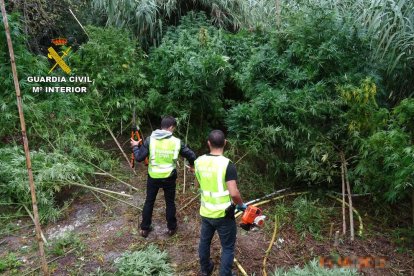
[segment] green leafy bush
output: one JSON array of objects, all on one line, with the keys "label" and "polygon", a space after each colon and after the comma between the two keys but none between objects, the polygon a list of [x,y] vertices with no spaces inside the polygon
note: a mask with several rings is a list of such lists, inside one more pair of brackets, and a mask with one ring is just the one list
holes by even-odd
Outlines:
[{"label": "green leafy bush", "polygon": [[233,30],[239,27],[241,23],[246,17],[240,15],[244,15],[249,11],[243,2],[225,1],[221,0],[201,1],[185,1],[181,0],[177,1],[158,0],[142,1],[123,1],[113,2],[106,0],[92,0],[93,7],[97,10],[104,12],[107,17],[107,24],[127,28],[133,30],[135,34],[144,46],[155,45],[160,41],[164,31],[170,25],[177,24],[181,18],[191,11],[203,11],[208,12],[212,23],[218,26],[225,27]]},{"label": "green leafy bush", "polygon": [[81,251],[84,249],[84,245],[80,238],[73,232],[65,232],[62,236],[52,241],[47,248],[48,252],[57,256],[62,256],[69,250],[73,248],[77,249],[77,250]]},{"label": "green leafy bush", "polygon": [[[60,210],[55,201],[55,194],[61,190],[64,185],[68,185],[70,181],[76,182],[83,178],[90,168],[58,152],[47,152],[40,150],[31,152],[33,174],[36,187],[38,205],[40,217],[42,221],[55,220],[60,216]],[[25,155],[22,147],[10,147],[0,148],[0,198],[3,203],[16,203],[30,207],[31,205],[31,197],[28,180]]]},{"label": "green leafy bush", "polygon": [[224,31],[212,27],[203,13],[191,13],[182,19],[179,26],[169,28],[160,46],[151,50],[148,66],[152,77],[151,88],[147,95],[148,112],[155,114],[173,114],[181,120],[190,116],[191,120],[190,125],[194,126],[191,131],[193,137],[205,137],[206,128],[216,125],[220,125],[223,121],[224,110],[223,105],[223,90],[230,71],[231,66],[225,53],[224,43],[222,38]]},{"label": "green leafy bush", "polygon": [[104,28],[89,26],[87,30],[89,34],[90,38],[87,43],[83,44],[75,55],[70,56],[74,74],[81,75],[87,75],[94,81],[89,86],[89,92],[85,95],[81,95],[83,102],[79,104],[85,112],[91,116],[92,127],[102,130],[102,126],[109,122],[110,127],[119,126],[121,119],[125,124],[132,119],[132,107],[136,108],[140,112],[144,110],[144,102],[142,98],[148,84],[147,77],[143,68],[145,56],[138,44],[132,37],[131,33],[125,30],[112,27]]},{"label": "green leafy bush", "polygon": [[323,208],[318,205],[318,200],[313,201],[309,199],[304,196],[301,196],[296,198],[293,202],[293,208],[295,215],[293,222],[295,228],[301,235],[303,238],[308,232],[314,237],[318,239],[322,239],[322,231],[325,224],[325,218],[329,215],[330,211],[328,208]]},{"label": "green leafy bush", "polygon": [[414,147],[413,143],[414,139],[414,99],[405,99],[392,111],[385,126],[380,128],[370,136],[363,140],[360,146],[360,159],[355,169],[356,186],[359,191],[366,192],[374,192],[379,194],[381,199],[384,198],[389,201],[394,202],[407,196],[413,191],[414,185]]},{"label": "green leafy bush", "polygon": [[143,275],[141,276],[150,275],[172,275],[174,274],[172,269],[168,263],[168,257],[167,252],[161,251],[155,246],[151,244],[147,247],[139,251],[131,252],[126,252],[120,257],[115,260],[115,265],[118,270],[117,274],[126,276],[131,275]]},{"label": "green leafy bush", "polygon": [[315,259],[307,264],[302,268],[298,266],[287,270],[279,268],[274,271],[273,276],[305,276],[309,275],[330,276],[342,275],[345,276],[354,276],[361,275],[357,271],[345,268],[339,268],[327,269],[319,266],[319,262]]},{"label": "green leafy bush", "polygon": [[21,266],[22,266],[23,263],[18,259],[14,253],[8,253],[7,255],[1,258],[0,259],[0,272],[3,272],[9,270],[15,270]]},{"label": "green leafy bush", "polygon": [[414,227],[410,227],[412,228],[398,228],[393,231],[392,234],[393,241],[397,244],[398,248],[396,249],[400,252],[408,252],[412,250],[412,246],[414,242]]}]

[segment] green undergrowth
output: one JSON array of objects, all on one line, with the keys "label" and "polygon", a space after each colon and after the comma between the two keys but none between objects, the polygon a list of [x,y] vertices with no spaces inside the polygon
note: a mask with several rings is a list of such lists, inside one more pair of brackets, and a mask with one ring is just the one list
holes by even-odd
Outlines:
[{"label": "green undergrowth", "polygon": [[18,268],[22,266],[23,264],[17,257],[14,253],[9,253],[4,256],[0,258],[0,273],[3,272],[16,273]]},{"label": "green undergrowth", "polygon": [[357,271],[345,268],[337,268],[329,269],[321,267],[316,259],[311,261],[302,268],[295,266],[294,268],[286,269],[279,268],[275,270],[272,276],[306,276],[310,275],[327,276],[334,276],[338,275],[349,276],[354,276],[361,275]]},{"label": "green undergrowth", "polygon": [[409,252],[414,256],[413,248],[414,240],[414,227],[410,227],[412,228],[398,228],[392,231],[392,238],[394,242],[397,246],[397,251],[400,252]]},{"label": "green undergrowth", "polygon": [[273,212],[279,219],[278,223],[280,228],[288,224],[292,224],[302,239],[309,235],[318,240],[322,240],[324,235],[328,230],[326,229],[330,218],[333,214],[333,209],[329,207],[326,207],[326,204],[314,196],[304,195],[296,197],[292,202],[282,201],[276,202]]},{"label": "green undergrowth", "polygon": [[166,251],[161,251],[155,246],[151,244],[144,249],[138,251],[130,252],[126,252],[120,257],[115,260],[115,266],[117,269],[116,275],[121,275],[125,276],[134,275],[142,276],[149,275],[157,275],[161,276],[166,275],[174,275],[173,270],[170,265],[168,256]]},{"label": "green undergrowth", "polygon": [[85,249],[85,245],[78,235],[73,232],[65,233],[60,237],[54,240],[49,244],[47,248],[47,252],[48,254],[52,254],[58,256],[62,256],[66,254],[69,250],[74,250],[78,252],[80,252],[84,250]]}]

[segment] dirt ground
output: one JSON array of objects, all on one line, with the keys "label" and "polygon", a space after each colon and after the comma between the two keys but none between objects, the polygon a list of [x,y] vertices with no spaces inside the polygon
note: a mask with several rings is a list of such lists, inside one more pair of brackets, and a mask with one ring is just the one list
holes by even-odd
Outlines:
[{"label": "dirt ground", "polygon": [[[126,204],[100,196],[101,200],[106,204],[109,210],[91,193],[86,190],[72,203],[58,222],[42,226],[47,240],[51,242],[65,232],[73,232],[81,240],[82,248],[70,251],[70,244],[65,252],[71,252],[61,256],[48,255],[48,260],[56,259],[49,263],[53,275],[83,275],[114,272],[114,260],[128,250],[138,250],[152,243],[168,253],[176,275],[197,275],[199,270],[197,249],[199,236],[200,220],[198,213],[199,199],[195,200],[183,210],[182,207],[196,196],[196,189],[192,187],[193,176],[187,176],[187,191],[183,194],[183,172],[180,168],[177,190],[177,215],[179,226],[177,234],[168,238],[165,217],[165,206],[162,190],[158,196],[153,213],[153,225],[154,229],[146,240],[139,235],[140,211]],[[334,236],[329,234],[341,229],[341,220],[326,226],[324,240],[315,240],[309,235],[302,239],[291,224],[284,224],[279,230],[274,244],[268,257],[266,269],[269,274],[277,267],[289,268],[297,265],[302,266],[312,259],[333,254],[344,256],[374,256],[387,258],[386,268],[365,269],[360,272],[365,275],[414,275],[414,256],[412,252],[400,253],[396,251],[396,245],[367,218],[363,217],[365,235],[352,242],[346,237],[341,237],[339,246],[334,247]],[[239,228],[237,242],[236,257],[248,274],[263,275],[263,260],[273,232],[273,220],[268,220],[264,229],[247,232]],[[31,271],[39,265],[32,226],[14,232],[9,236],[0,237],[0,257],[5,257],[7,253],[14,252],[24,264],[14,272],[6,272],[5,274],[23,275]],[[132,191],[127,187],[106,177],[102,177],[102,183],[100,187],[133,195],[132,199],[123,199],[127,202],[142,207],[145,197],[146,168],[140,164],[136,169],[138,176],[134,176],[124,164],[125,173],[131,175],[129,183],[138,188],[138,192]],[[219,265],[220,253],[220,242],[215,235],[212,247],[212,257],[215,263]],[[269,213],[277,202],[262,206],[265,213]],[[19,226],[31,225],[30,220],[19,220]],[[356,202],[356,208],[362,208],[363,204]],[[335,205],[340,213],[339,203],[331,202]],[[37,270],[27,275],[35,275],[40,272]],[[217,265],[213,275],[218,275]],[[238,271],[235,266],[234,271]]]}]

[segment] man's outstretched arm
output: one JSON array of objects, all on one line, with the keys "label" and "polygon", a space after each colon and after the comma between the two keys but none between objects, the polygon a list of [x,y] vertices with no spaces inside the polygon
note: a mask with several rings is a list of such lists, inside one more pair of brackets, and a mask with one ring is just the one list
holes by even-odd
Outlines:
[{"label": "man's outstretched arm", "polygon": [[194,165],[194,162],[196,159],[197,158],[196,155],[188,146],[183,143],[181,143],[180,155],[187,159],[191,167],[195,166]]},{"label": "man's outstretched arm", "polygon": [[147,137],[143,144],[143,145],[140,146],[135,143],[134,143],[133,147],[133,151],[135,159],[137,162],[141,162],[145,160],[149,153],[149,137]]}]

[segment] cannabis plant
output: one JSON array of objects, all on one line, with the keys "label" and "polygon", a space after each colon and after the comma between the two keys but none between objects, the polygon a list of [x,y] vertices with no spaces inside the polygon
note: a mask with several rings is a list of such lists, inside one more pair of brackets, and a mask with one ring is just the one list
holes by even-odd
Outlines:
[{"label": "cannabis plant", "polygon": [[168,257],[167,252],[161,251],[155,246],[151,244],[147,247],[141,250],[133,252],[126,252],[120,257],[115,260],[115,265],[118,270],[116,275],[121,275],[125,276],[134,275],[140,276],[151,275],[157,275],[161,276],[172,275],[174,274],[172,269],[168,262]]}]

